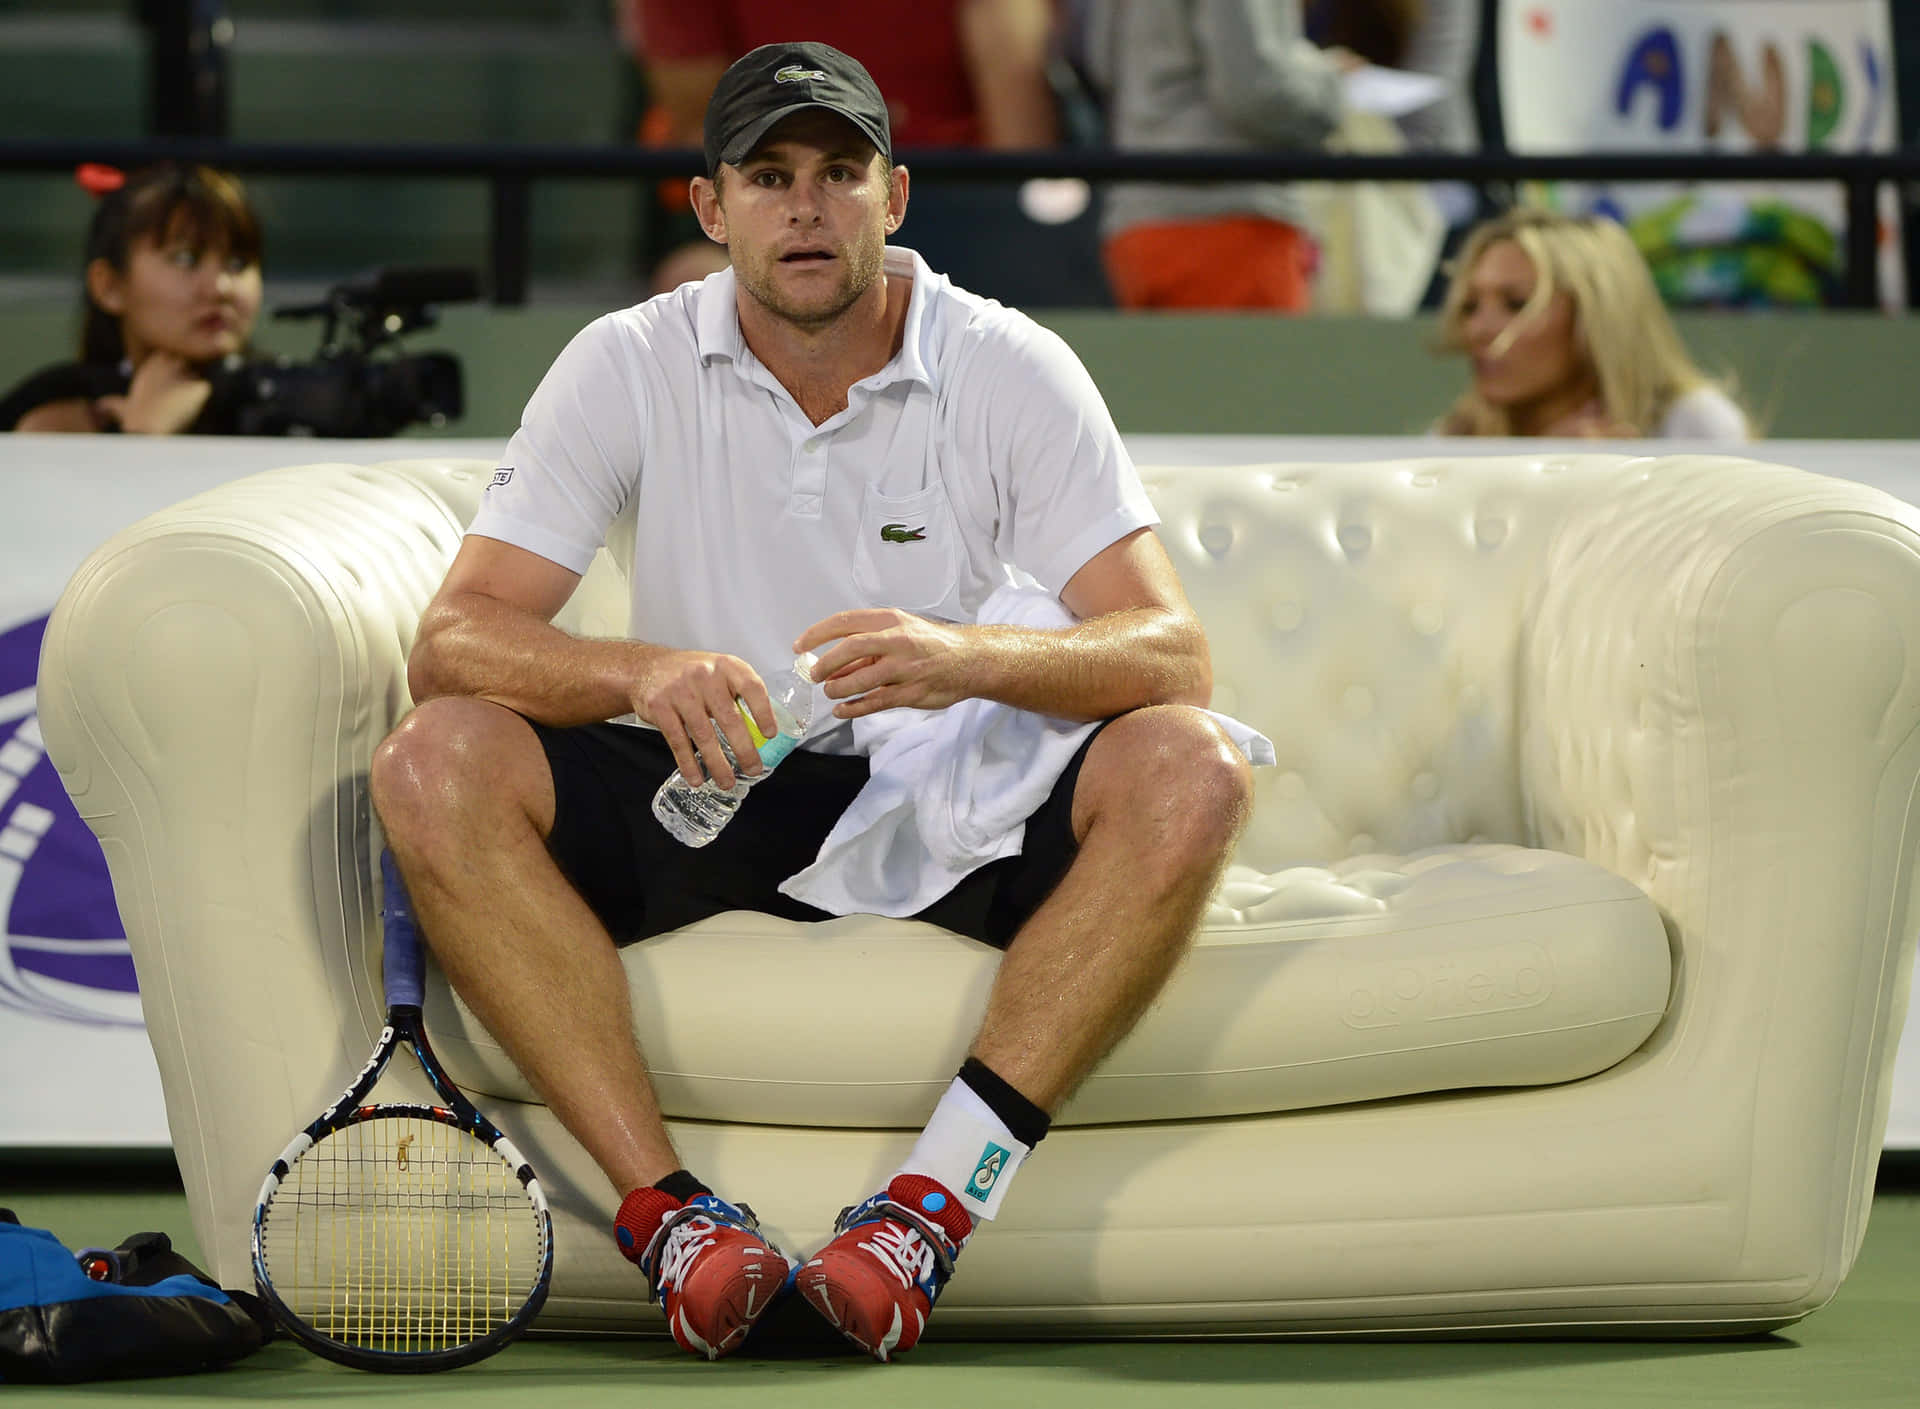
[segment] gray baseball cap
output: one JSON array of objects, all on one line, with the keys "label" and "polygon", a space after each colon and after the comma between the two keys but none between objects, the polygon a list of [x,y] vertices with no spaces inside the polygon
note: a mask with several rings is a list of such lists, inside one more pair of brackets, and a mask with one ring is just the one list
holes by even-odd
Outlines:
[{"label": "gray baseball cap", "polygon": [[891,162],[890,124],[885,103],[869,72],[856,60],[831,46],[815,42],[790,42],[760,46],[732,64],[719,81],[707,107],[704,124],[704,151],[709,176],[716,174],[720,165],[741,163],[781,118],[811,108],[825,109],[843,117],[872,142],[884,160]]}]

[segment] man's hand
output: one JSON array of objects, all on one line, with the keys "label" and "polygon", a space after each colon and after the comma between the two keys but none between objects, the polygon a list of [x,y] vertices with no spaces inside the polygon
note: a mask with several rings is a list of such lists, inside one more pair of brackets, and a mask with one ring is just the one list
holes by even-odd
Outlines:
[{"label": "man's hand", "polygon": [[895,707],[938,709],[978,694],[978,630],[930,620],[897,609],[875,608],[839,612],[809,627],[795,642],[796,653],[813,649],[819,653],[814,678],[822,682],[836,718],[853,719]]},{"label": "man's hand", "polygon": [[745,774],[756,775],[764,769],[735,700],[745,700],[764,736],[771,738],[778,729],[764,682],[749,664],[735,656],[699,651],[675,651],[661,655],[633,687],[631,698],[636,715],[659,729],[670,748],[681,775],[695,787],[709,775],[721,789],[731,789],[737,778],[718,742],[722,733]]},{"label": "man's hand", "polygon": [[172,434],[184,431],[199,416],[211,393],[211,383],[197,374],[189,363],[177,354],[156,350],[145,357],[133,374],[126,395],[101,397],[94,402],[97,411],[120,426],[123,431],[135,433]]}]

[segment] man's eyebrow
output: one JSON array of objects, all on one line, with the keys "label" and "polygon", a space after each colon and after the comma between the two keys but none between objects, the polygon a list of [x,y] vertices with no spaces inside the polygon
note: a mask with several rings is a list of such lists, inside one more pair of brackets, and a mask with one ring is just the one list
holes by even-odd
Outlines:
[{"label": "man's eyebrow", "polygon": [[[793,165],[793,157],[786,152],[787,144],[781,143],[749,154],[741,163],[742,167],[768,162],[785,165]],[[823,150],[821,159],[830,162],[847,162],[856,164],[862,160],[862,151],[867,149],[837,148]]]}]

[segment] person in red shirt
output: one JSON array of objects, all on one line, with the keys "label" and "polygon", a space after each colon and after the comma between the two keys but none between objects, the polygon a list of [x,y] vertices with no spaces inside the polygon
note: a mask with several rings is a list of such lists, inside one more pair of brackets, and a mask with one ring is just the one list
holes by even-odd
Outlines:
[{"label": "person in red shirt", "polygon": [[1053,23],[1052,0],[930,0],[905,8],[889,0],[814,0],[801,17],[787,0],[718,0],[698,6],[679,0],[625,0],[636,23],[628,33],[641,47],[636,51],[675,145],[698,146],[706,103],[719,77],[734,59],[764,44],[788,40],[801,23],[810,37],[858,57],[886,96],[894,140],[901,146],[961,146],[1014,149],[1052,145],[1058,137],[1054,100],[1044,72]]},{"label": "person in red shirt", "polygon": [[[814,0],[800,11],[785,0],[713,0],[697,5],[680,0],[621,0],[621,33],[646,79],[652,101],[638,134],[643,145],[699,147],[704,113],[716,82],[734,60],[757,47],[797,38],[797,31],[854,56],[869,70],[886,99],[895,143],[900,147],[955,146],[1011,150],[1051,146],[1059,140],[1058,108],[1046,69],[1055,23],[1054,0],[928,0],[907,8],[886,0]],[[686,183],[671,183],[662,191],[662,202],[683,237],[653,266],[652,291],[661,292],[725,266],[726,250],[700,238],[686,202]],[[930,252],[927,238],[937,226],[974,221],[971,208],[943,221],[943,193],[929,184],[917,192],[916,244],[936,268],[960,278],[935,239]],[[976,276],[961,280],[981,293],[999,293]],[[1012,187],[986,193],[1011,204]]]}]

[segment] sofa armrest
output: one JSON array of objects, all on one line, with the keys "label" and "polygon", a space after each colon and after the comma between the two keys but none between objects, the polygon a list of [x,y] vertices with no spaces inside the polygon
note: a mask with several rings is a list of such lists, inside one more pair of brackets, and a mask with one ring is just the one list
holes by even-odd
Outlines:
[{"label": "sofa armrest", "polygon": [[1582,856],[1638,883],[1661,907],[1675,951],[1675,990],[1666,1018],[1618,1076],[1650,1075],[1694,1096],[1688,1119],[1706,1118],[1714,1142],[1741,1142],[1751,1154],[1746,1226],[1749,1253],[1800,1253],[1832,1217],[1844,1220],[1842,1275],[1864,1229],[1906,1000],[1916,920],[1912,888],[1920,765],[1920,512],[1874,489],[1776,466],[1699,456],[1663,458],[1579,501],[1551,543],[1528,615],[1518,682],[1522,786],[1536,844]]},{"label": "sofa armrest", "polygon": [[[142,520],[97,549],[72,578],[48,624],[40,671],[40,710],[48,750],[107,857],[167,1098],[169,1124],[202,1239],[201,1210],[250,1205],[253,1188],[215,1186],[229,1170],[263,1169],[276,1150],[221,1151],[208,1145],[239,1130],[272,1145],[332,1097],[363,1058],[378,1020],[377,977],[365,971],[373,937],[372,826],[363,783],[373,750],[408,704],[404,663],[420,613],[455,552],[489,465],[423,461],[400,467],[320,465],[270,472],[227,484]],[[245,1249],[207,1245],[221,1278],[245,1277]],[[250,1122],[218,1121],[211,1112],[238,1107],[258,1113]]]}]

